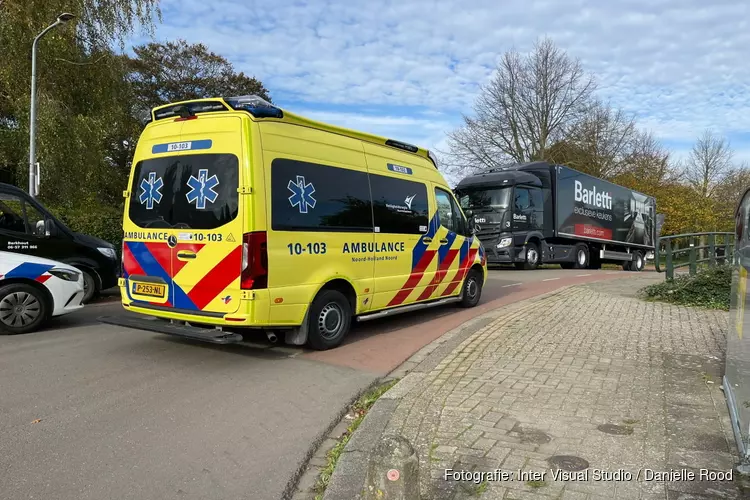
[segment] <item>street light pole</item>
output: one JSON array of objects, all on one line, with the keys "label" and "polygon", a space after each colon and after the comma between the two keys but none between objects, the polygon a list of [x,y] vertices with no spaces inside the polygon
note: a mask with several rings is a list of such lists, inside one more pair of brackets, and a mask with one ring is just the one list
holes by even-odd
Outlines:
[{"label": "street light pole", "polygon": [[46,28],[35,37],[32,46],[32,64],[31,87],[30,127],[29,175],[29,193],[33,198],[38,194],[36,191],[36,153],[35,136],[36,132],[36,54],[38,41],[48,32],[59,25],[64,23],[74,18],[74,15],[69,13],[63,13],[58,16],[57,20]]}]

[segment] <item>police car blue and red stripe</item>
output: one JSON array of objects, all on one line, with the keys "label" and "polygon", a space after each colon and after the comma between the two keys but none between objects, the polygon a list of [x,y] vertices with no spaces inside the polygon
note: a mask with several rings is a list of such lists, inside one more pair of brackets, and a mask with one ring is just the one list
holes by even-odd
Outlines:
[{"label": "police car blue and red stripe", "polygon": [[0,251],[0,333],[5,334],[27,333],[38,329],[51,317],[67,314],[82,308],[81,300],[84,296],[84,283],[82,273],[72,266],[51,260],[23,254]]}]

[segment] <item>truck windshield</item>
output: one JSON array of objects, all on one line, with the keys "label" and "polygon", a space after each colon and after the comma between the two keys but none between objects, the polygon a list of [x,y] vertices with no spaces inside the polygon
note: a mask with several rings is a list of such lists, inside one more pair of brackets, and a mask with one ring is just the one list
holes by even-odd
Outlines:
[{"label": "truck windshield", "polygon": [[495,210],[500,211],[508,209],[510,205],[511,193],[512,188],[507,187],[501,188],[476,188],[464,189],[458,192],[459,200],[462,209],[474,211],[481,210]]},{"label": "truck windshield", "polygon": [[128,214],[131,221],[138,226],[144,228],[208,229],[215,229],[231,221],[237,216],[238,210],[239,161],[236,156],[229,154],[198,154],[156,158],[142,161],[137,164],[134,173]]}]

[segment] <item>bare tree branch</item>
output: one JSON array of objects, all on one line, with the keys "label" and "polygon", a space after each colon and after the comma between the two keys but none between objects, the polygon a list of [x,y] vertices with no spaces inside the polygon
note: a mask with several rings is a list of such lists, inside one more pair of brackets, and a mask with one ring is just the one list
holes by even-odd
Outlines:
[{"label": "bare tree branch", "polygon": [[704,197],[711,197],[717,185],[732,167],[733,152],[727,140],[714,134],[711,130],[706,130],[702,136],[697,140],[691,151],[686,163],[685,172],[688,181],[699,194]]},{"label": "bare tree branch", "polygon": [[464,126],[448,135],[449,152],[445,153],[446,163],[465,173],[481,168],[493,167],[510,161],[521,162],[546,159],[549,146],[565,138],[572,125],[578,122],[588,109],[588,104],[595,87],[594,79],[586,75],[579,61],[571,58],[548,39],[539,40],[530,54],[524,56],[515,50],[508,51],[502,56],[494,77],[487,85],[481,87],[474,109],[474,118],[464,117]]}]

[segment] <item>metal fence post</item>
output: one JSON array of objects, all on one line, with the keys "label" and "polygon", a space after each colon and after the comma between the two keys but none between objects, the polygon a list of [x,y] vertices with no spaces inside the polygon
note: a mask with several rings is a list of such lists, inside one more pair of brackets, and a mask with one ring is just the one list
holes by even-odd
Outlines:
[{"label": "metal fence post", "polygon": [[715,239],[715,234],[708,234],[709,260],[709,267],[715,267],[716,263]]},{"label": "metal fence post", "polygon": [[736,244],[735,238],[732,234],[732,236],[725,236],[725,263],[732,264],[733,266],[735,260],[734,255]]},{"label": "metal fence post", "polygon": [[690,240],[689,261],[689,273],[692,277],[696,274],[697,270],[696,255],[695,242],[695,238],[691,236]]},{"label": "metal fence post", "polygon": [[673,279],[674,275],[673,263],[672,258],[671,239],[666,237],[665,242],[666,269],[666,279]]}]

